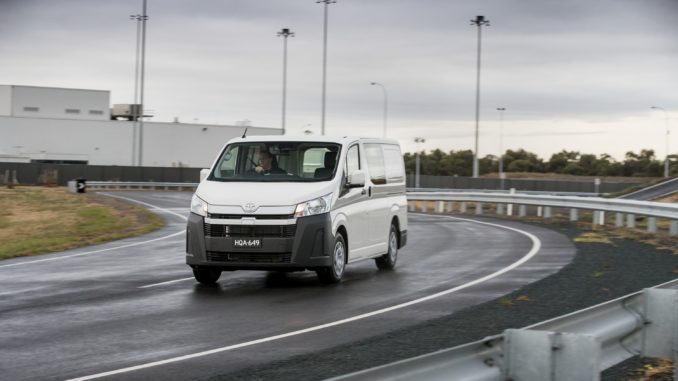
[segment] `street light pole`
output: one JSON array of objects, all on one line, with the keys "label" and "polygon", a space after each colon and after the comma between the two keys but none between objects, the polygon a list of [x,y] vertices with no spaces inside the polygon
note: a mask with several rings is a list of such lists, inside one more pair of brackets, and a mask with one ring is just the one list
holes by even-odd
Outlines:
[{"label": "street light pole", "polygon": [[499,146],[499,171],[500,185],[500,189],[504,190],[504,182],[505,176],[503,168],[503,133],[504,111],[507,109],[504,107],[500,107],[496,109],[500,112],[500,123]]},{"label": "street light pole", "polygon": [[386,88],[380,83],[375,82],[371,82],[370,85],[375,85],[381,87],[384,96],[383,117],[383,137],[386,138],[387,134],[387,126],[388,100]]},{"label": "street light pole", "polygon": [[322,99],[321,122],[321,135],[325,136],[325,124],[326,102],[326,74],[327,52],[328,9],[329,4],[336,3],[336,0],[319,0],[315,3],[324,3],[324,23],[323,46],[323,68],[322,72],[323,74],[322,82]]},{"label": "street light pole", "polygon": [[135,65],[134,90],[134,96],[132,112],[133,129],[132,134],[132,166],[136,166],[137,162],[136,158],[137,152],[137,132],[138,110],[137,106],[138,102],[139,76],[139,64],[140,46],[141,24],[142,15],[139,14],[135,15],[130,15],[130,20],[136,20],[137,27],[136,36]]},{"label": "street light pole", "polygon": [[415,188],[420,188],[420,162],[419,143],[424,143],[426,139],[419,137],[415,137],[414,140],[416,144],[417,142],[417,150],[415,153]]},{"label": "street light pole", "polygon": [[481,56],[481,34],[482,26],[490,26],[489,20],[485,20],[484,16],[478,15],[475,20],[471,20],[471,25],[477,25],[478,35],[477,60],[476,106],[475,119],[476,120],[475,127],[475,146],[473,160],[473,177],[476,178],[479,176],[478,149],[479,129],[479,120],[480,98],[480,78]]},{"label": "street light pole", "polygon": [[143,119],[144,115],[144,88],[145,66],[145,56],[146,34],[146,22],[148,18],[147,13],[147,0],[143,0],[143,9],[141,17],[142,28],[141,41],[141,55],[140,78],[140,84],[139,111],[140,115],[138,115],[139,121],[139,153],[138,158],[139,162],[139,166],[143,166],[143,131],[144,123]]},{"label": "street light pole", "polygon": [[666,133],[665,150],[666,154],[664,164],[664,177],[669,177],[669,140],[670,136],[669,121],[668,112],[664,108],[656,106],[651,106],[651,109],[656,109],[661,110],[665,113]]},{"label": "street light pole", "polygon": [[282,104],[282,135],[284,135],[286,131],[286,93],[287,71],[287,41],[288,37],[294,37],[295,34],[287,28],[283,28],[280,32],[276,33],[278,37],[283,36],[284,38],[283,68],[283,81]]}]

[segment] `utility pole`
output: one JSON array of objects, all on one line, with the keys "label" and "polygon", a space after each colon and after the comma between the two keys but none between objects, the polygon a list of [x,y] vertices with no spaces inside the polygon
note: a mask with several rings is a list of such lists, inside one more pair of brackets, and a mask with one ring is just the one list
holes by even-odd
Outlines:
[{"label": "utility pole", "polygon": [[387,134],[387,121],[388,105],[388,101],[387,92],[385,86],[380,83],[376,82],[371,82],[370,85],[375,85],[381,87],[384,96],[383,115],[383,137],[386,138]]},{"label": "utility pole", "polygon": [[138,158],[139,162],[138,166],[143,166],[143,145],[144,109],[145,108],[144,101],[144,89],[145,67],[145,56],[146,34],[146,22],[148,18],[147,13],[147,0],[143,0],[143,9],[141,17],[142,30],[141,39],[141,56],[140,79],[140,94],[139,103],[140,101],[139,110],[139,153]]},{"label": "utility pole", "polygon": [[666,154],[664,164],[664,178],[669,177],[669,141],[670,137],[669,120],[668,112],[664,108],[656,106],[651,106],[651,109],[656,109],[664,111],[665,117],[666,129],[665,150]]},{"label": "utility pole", "polygon": [[478,147],[479,133],[480,93],[480,79],[481,57],[481,34],[482,26],[490,26],[489,20],[485,20],[484,16],[478,15],[475,20],[471,20],[471,25],[477,25],[478,36],[477,59],[477,71],[476,94],[475,130],[475,144],[473,160],[473,177],[476,178],[479,176]]},{"label": "utility pole", "polygon": [[500,189],[503,190],[504,188],[505,178],[505,174],[503,168],[503,131],[504,115],[505,107],[500,107],[496,109],[500,112],[500,123],[499,146],[499,167]]},{"label": "utility pole", "polygon": [[324,22],[323,45],[323,50],[322,89],[322,99],[321,122],[321,135],[325,136],[325,125],[326,103],[326,77],[327,55],[327,41],[328,19],[328,8],[329,4],[336,3],[336,0],[319,0],[315,3],[324,3]]},{"label": "utility pole", "polygon": [[417,142],[417,150],[415,154],[415,187],[416,189],[420,188],[420,160],[419,143],[424,143],[426,139],[419,137],[415,137],[414,140],[416,144]]},{"label": "utility pole", "polygon": [[134,97],[132,109],[132,119],[133,123],[132,140],[132,166],[137,166],[137,142],[138,128],[137,123],[139,115],[138,107],[139,73],[140,40],[141,32],[141,25],[142,15],[138,14],[136,15],[130,15],[130,20],[136,20],[137,27],[136,34],[135,66],[134,89]]},{"label": "utility pole", "polygon": [[283,68],[283,79],[282,102],[282,135],[285,135],[286,129],[286,94],[287,72],[287,41],[288,37],[293,37],[295,36],[294,32],[287,28],[283,28],[280,32],[276,33],[278,37],[282,36],[284,37]]}]

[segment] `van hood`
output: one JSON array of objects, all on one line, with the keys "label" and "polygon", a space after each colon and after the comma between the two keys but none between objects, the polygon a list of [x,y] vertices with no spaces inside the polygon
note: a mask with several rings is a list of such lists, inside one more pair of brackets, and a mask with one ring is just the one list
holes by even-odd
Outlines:
[{"label": "van hood", "polygon": [[260,206],[287,206],[294,205],[314,199],[332,192],[334,188],[334,181],[289,183],[285,182],[220,182],[206,180],[200,183],[195,194],[210,205],[225,206],[239,206],[249,203],[254,203]]}]

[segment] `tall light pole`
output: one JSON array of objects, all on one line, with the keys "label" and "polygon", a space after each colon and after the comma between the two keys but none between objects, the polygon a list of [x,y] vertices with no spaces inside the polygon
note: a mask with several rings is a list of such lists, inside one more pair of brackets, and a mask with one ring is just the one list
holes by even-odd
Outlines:
[{"label": "tall light pole", "polygon": [[142,15],[137,14],[135,15],[130,15],[130,20],[136,20],[137,27],[136,36],[135,65],[134,90],[134,96],[132,112],[133,129],[132,134],[132,166],[136,166],[137,162],[136,158],[137,152],[137,123],[139,115],[137,106],[138,102],[139,78],[139,65],[141,26]]},{"label": "tall light pole", "polygon": [[505,175],[503,169],[503,153],[504,155],[503,146],[503,133],[504,111],[507,109],[504,107],[500,107],[495,109],[500,112],[500,123],[499,146],[499,171],[500,185],[500,189],[504,190],[504,183]]},{"label": "tall light pole", "polygon": [[374,86],[375,85],[381,87],[383,92],[384,97],[383,116],[383,137],[385,138],[387,135],[387,120],[388,100],[386,88],[380,83],[374,82],[369,83]]},{"label": "tall light pole", "polygon": [[666,135],[665,150],[666,154],[664,164],[664,177],[668,177],[669,175],[669,140],[670,136],[669,121],[668,113],[664,108],[656,106],[651,106],[651,109],[656,109],[661,110],[663,111],[665,115],[666,131]]},{"label": "tall light pole", "polygon": [[482,26],[489,26],[489,20],[485,20],[484,16],[478,15],[475,20],[471,20],[471,25],[477,25],[478,36],[477,59],[476,105],[475,120],[476,120],[475,127],[475,146],[473,160],[473,177],[476,178],[479,176],[478,149],[479,129],[479,120],[480,98],[480,78],[481,56],[481,34]]},{"label": "tall light pole", "polygon": [[323,45],[323,65],[322,76],[323,74],[322,83],[322,100],[321,123],[321,135],[325,136],[325,124],[326,102],[326,74],[327,52],[328,8],[329,4],[336,3],[336,0],[317,0],[316,3],[324,3],[324,22]]},{"label": "tall light pole", "polygon": [[146,22],[148,18],[147,13],[147,0],[143,0],[141,20],[141,60],[139,77],[140,79],[139,89],[140,87],[139,106],[138,116],[139,122],[139,153],[138,158],[139,166],[143,166],[143,130],[144,124],[143,120],[144,114],[144,88],[145,66],[145,56],[146,34]]},{"label": "tall light pole", "polygon": [[426,139],[419,137],[415,137],[414,140],[416,144],[417,142],[417,150],[415,153],[415,188],[420,188],[420,162],[419,143],[424,143]]},{"label": "tall light pole", "polygon": [[283,80],[282,103],[282,133],[284,136],[286,129],[286,93],[287,71],[287,41],[288,37],[294,37],[295,34],[287,28],[283,28],[280,32],[276,33],[278,37],[283,36],[284,38],[283,68]]}]

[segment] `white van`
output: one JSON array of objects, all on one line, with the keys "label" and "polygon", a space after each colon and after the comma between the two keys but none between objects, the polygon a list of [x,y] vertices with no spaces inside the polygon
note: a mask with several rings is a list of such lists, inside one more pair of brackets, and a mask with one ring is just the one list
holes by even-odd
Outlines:
[{"label": "white van", "polygon": [[198,282],[213,285],[224,271],[243,270],[288,271],[314,270],[322,283],[335,283],[341,280],[347,263],[374,258],[378,269],[391,269],[396,265],[398,250],[407,242],[407,207],[403,158],[397,141],[384,139],[269,136],[254,136],[234,139],[227,143],[210,170],[202,170],[200,183],[191,202],[191,213],[187,224],[186,260]]}]

